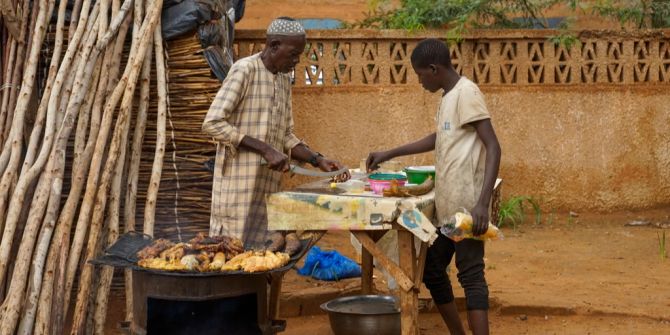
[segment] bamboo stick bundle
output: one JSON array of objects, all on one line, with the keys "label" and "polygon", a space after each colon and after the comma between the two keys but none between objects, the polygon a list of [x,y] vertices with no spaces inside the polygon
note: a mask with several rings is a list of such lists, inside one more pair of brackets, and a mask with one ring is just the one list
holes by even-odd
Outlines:
[{"label": "bamboo stick bundle", "polygon": [[[19,327],[18,334],[33,334],[38,303],[38,299],[42,288],[45,271],[45,264],[49,247],[55,227],[57,217],[57,213],[60,208],[60,202],[58,198],[50,197],[44,222],[42,227],[33,258],[29,282],[30,284],[26,300],[26,306]],[[91,108],[93,97],[96,89],[94,86],[88,93],[82,108],[82,114],[89,114]],[[99,60],[93,73],[94,77],[93,81],[96,85],[102,62]],[[86,124],[86,116],[80,121]],[[47,270],[54,271],[52,267],[47,267]],[[57,187],[62,187],[62,185],[54,185]],[[60,179],[63,179],[61,174]]]},{"label": "bamboo stick bundle", "polygon": [[[73,169],[72,187],[57,223],[57,229],[49,251],[46,274],[43,281],[43,288],[41,293],[35,330],[35,334],[48,334],[53,328],[53,333],[62,333],[62,326],[64,317],[63,304],[65,285],[65,269],[67,262],[72,221],[85,184],[84,178],[88,173],[89,166],[101,122],[102,102],[118,76],[119,60],[126,34],[129,26],[130,16],[126,16],[119,30],[115,46],[107,50],[105,54],[101,73],[92,111],[89,134],[82,156],[81,163]],[[57,302],[52,304],[52,299]]]},{"label": "bamboo stick bundle", "polygon": [[[51,221],[55,220],[56,215],[60,202],[60,193],[62,186],[63,169],[58,166],[65,159],[58,156],[63,155],[60,146],[54,146],[51,153],[47,171],[41,175],[33,201],[35,205],[30,207],[30,212],[21,241],[8,296],[5,301],[6,307],[2,320],[3,326],[0,330],[0,334],[10,334],[14,333],[16,325],[24,300],[26,281],[35,243],[44,212],[48,206],[49,210],[45,219],[50,224],[51,228],[47,225],[45,233],[50,235],[52,227]],[[73,97],[68,104],[68,113],[73,114],[78,111],[88,88],[87,74],[92,72],[92,67],[88,64],[97,62],[95,58],[86,62],[82,59],[87,59],[95,42],[97,27],[94,26],[88,33],[81,60],[77,70]],[[58,132],[58,141],[68,140],[72,121],[67,120]]]},{"label": "bamboo stick bundle", "polygon": [[[22,148],[22,139],[23,121],[29,101],[29,97],[32,93],[39,54],[45,33],[46,22],[52,13],[47,13],[47,7],[54,8],[47,5],[46,0],[41,0],[39,8],[40,12],[37,20],[38,26],[33,37],[35,40],[33,44],[35,47],[30,50],[29,61],[28,66],[24,75],[19,98],[16,108],[11,133],[11,151],[9,164],[3,176],[0,186],[0,190],[5,198],[10,185],[16,174]],[[16,225],[8,223],[4,225],[4,230],[0,247],[0,284],[4,283],[5,276],[7,269],[12,242]]]},{"label": "bamboo stick bundle", "polygon": [[[33,168],[20,175],[17,189],[20,191],[12,198],[15,206],[22,207],[24,199],[24,195],[28,185],[37,177],[46,162],[51,144],[54,126],[54,118],[47,118],[47,124],[46,133],[39,158]],[[54,94],[50,96],[48,101],[43,100],[42,109],[48,106],[52,108],[47,114],[53,116],[55,112],[56,102],[61,89],[62,78],[70,73],[69,66],[76,52],[78,44],[78,39],[70,43],[63,63],[59,72],[59,76],[56,77],[55,89],[50,92]],[[33,151],[37,146],[39,141],[39,137],[30,137],[34,140],[28,149],[28,156],[32,161]],[[4,213],[4,210],[9,192],[5,192],[0,198],[0,212]],[[7,213],[7,220],[14,220],[17,218],[10,215],[13,213]],[[4,274],[3,269],[0,269],[0,283]],[[49,4],[49,9],[53,9],[53,4]],[[4,258],[5,254],[1,254],[0,258]],[[13,210],[18,211],[17,207]]]},{"label": "bamboo stick bundle", "polygon": [[[67,311],[69,306],[70,294],[84,241],[86,235],[92,207],[92,202],[97,191],[98,179],[98,174],[102,161],[102,156],[105,149],[114,109],[119,98],[118,87],[124,88],[127,78],[124,78],[117,86],[111,98],[107,100],[104,110],[103,115],[98,133],[96,134],[94,150],[91,158],[86,185],[86,190],[80,210],[74,237],[69,252],[62,251],[60,256],[67,256],[67,267],[65,281],[62,291],[63,297],[63,308],[58,310]],[[66,214],[69,222],[73,219],[76,206],[73,206],[70,211]],[[132,2],[131,0],[126,0],[122,6],[122,10],[125,14]],[[61,288],[58,293],[60,295]],[[119,20],[118,23],[123,22]]]},{"label": "bamboo stick bundle", "polygon": [[[93,25],[92,29],[87,29],[88,38],[80,56],[73,93],[73,98],[67,102],[68,111],[65,116],[65,120],[58,133],[58,143],[53,149],[49,163],[52,168],[40,178],[40,184],[35,196],[40,197],[51,190],[49,206],[45,220],[48,224],[45,233],[50,235],[60,202],[60,193],[62,185],[64,160],[64,151],[72,126],[73,120],[79,110],[88,88],[91,79],[89,74],[93,72],[93,68],[97,63],[97,56],[109,40],[108,36],[116,33],[113,27],[104,38],[99,41],[95,49],[93,48],[96,38],[97,25]],[[3,316],[3,326],[2,331],[13,332],[23,297],[28,266],[34,245],[39,222],[41,222],[41,212],[44,208],[44,201],[40,202],[35,201],[36,206],[31,207],[31,214],[21,242],[18,259],[27,261],[18,263],[12,279],[10,295],[4,303],[10,307]],[[122,18],[118,20],[116,28],[120,25]],[[61,105],[65,104],[65,99],[61,99]],[[50,236],[44,240],[50,240]],[[26,332],[32,331],[26,328]]]},{"label": "bamboo stick bundle", "polygon": [[42,142],[40,138],[44,125],[51,92],[58,68],[63,45],[63,34],[66,3],[64,0],[65,4],[61,3],[58,10],[56,28],[56,34],[53,53],[52,52],[48,75],[45,88],[38,108],[37,115],[30,137],[27,150],[22,169],[21,175],[25,175],[30,167],[35,163],[35,157],[37,153],[37,149]]},{"label": "bamboo stick bundle", "polygon": [[[37,148],[38,138],[41,134],[53,81],[56,76],[62,48],[63,44],[64,22],[67,1],[62,1],[59,5],[56,27],[56,36],[53,53],[52,53],[47,82],[38,111],[38,116],[32,131],[28,149],[23,167],[27,169],[32,165]],[[28,307],[24,317],[21,321],[20,333],[31,333],[37,304],[37,294],[41,286],[41,275],[35,272],[38,270],[34,268],[30,283],[31,287],[31,294],[29,294],[27,301]],[[48,243],[49,236],[48,232],[44,232],[41,238],[41,244]],[[37,260],[33,265],[40,264]]]},{"label": "bamboo stick bundle", "polygon": [[[114,107],[118,98],[123,92],[123,100],[117,118],[116,127],[108,155],[108,159],[97,192],[89,236],[85,261],[80,278],[80,282],[72,329],[71,333],[75,334],[82,331],[87,312],[87,305],[86,300],[91,289],[93,267],[86,262],[94,257],[101,228],[101,220],[104,213],[110,181],[114,168],[114,163],[120,153],[120,148],[125,145],[128,136],[120,136],[127,132],[130,105],[132,104],[135,87],[146,52],[148,40],[152,37],[162,8],[162,0],[158,0],[153,3],[141,28],[139,44],[131,55],[122,79],[115,89],[105,108],[107,113],[109,107]],[[100,148],[104,149],[104,144],[98,140],[95,154],[101,154]]]}]

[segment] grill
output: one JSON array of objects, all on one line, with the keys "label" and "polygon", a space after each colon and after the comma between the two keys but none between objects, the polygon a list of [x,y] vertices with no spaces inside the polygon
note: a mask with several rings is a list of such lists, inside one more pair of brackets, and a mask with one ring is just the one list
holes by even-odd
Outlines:
[{"label": "grill", "polygon": [[257,334],[261,335],[272,334],[283,331],[285,327],[285,321],[271,319],[268,288],[274,280],[279,279],[298,262],[319,238],[314,238],[301,240],[301,249],[292,257],[287,265],[270,271],[254,273],[239,271],[215,272],[190,272],[164,271],[138,267],[136,253],[153,241],[151,237],[140,233],[131,232],[123,235],[99,257],[90,262],[96,265],[105,265],[131,269],[133,274],[133,320],[127,327],[126,331],[131,334],[141,335],[148,334]]}]

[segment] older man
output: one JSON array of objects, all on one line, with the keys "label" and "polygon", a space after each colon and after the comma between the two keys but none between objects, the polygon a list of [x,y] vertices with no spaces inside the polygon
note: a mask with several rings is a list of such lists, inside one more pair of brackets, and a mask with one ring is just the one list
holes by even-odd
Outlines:
[{"label": "older man", "polygon": [[268,237],[265,198],[267,194],[278,191],[282,172],[288,170],[290,158],[309,163],[325,171],[334,171],[343,167],[340,163],[327,159],[320,154],[309,149],[293,132],[293,124],[291,100],[291,79],[289,74],[298,63],[306,45],[305,31],[300,23],[290,18],[282,17],[273,21],[268,28],[266,46],[262,52],[239,60],[232,67],[207,114],[203,126],[203,131],[218,141],[218,147],[214,175],[210,235],[226,235],[240,238],[247,244],[258,245],[264,243]]}]

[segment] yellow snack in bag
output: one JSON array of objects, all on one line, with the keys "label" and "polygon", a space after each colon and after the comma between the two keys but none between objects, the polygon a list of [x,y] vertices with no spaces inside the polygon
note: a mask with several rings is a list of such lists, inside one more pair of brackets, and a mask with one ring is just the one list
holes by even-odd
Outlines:
[{"label": "yellow snack in bag", "polygon": [[472,232],[473,222],[472,216],[465,210],[462,212],[458,212],[443,225],[440,230],[444,235],[457,242],[467,238],[473,238],[479,240],[492,240],[503,239],[504,237],[499,228],[489,222],[487,231],[483,235],[477,236],[473,236]]}]

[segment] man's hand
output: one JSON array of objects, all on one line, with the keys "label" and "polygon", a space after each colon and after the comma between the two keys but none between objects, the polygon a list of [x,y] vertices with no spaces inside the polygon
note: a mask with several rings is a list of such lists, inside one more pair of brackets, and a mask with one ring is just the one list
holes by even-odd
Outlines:
[{"label": "man's hand", "polygon": [[368,157],[366,161],[366,164],[367,172],[370,172],[379,168],[379,164],[389,160],[391,158],[387,151],[383,151],[381,152],[371,152]]},{"label": "man's hand", "polygon": [[[327,159],[323,157],[319,158],[321,159],[317,159],[318,167],[323,171],[327,172],[336,171],[342,169],[344,166],[340,163],[336,161]],[[337,180],[341,182],[345,182],[351,178],[349,171],[346,172],[339,176],[338,176]]]},{"label": "man's hand", "polygon": [[489,215],[487,206],[482,205],[478,204],[472,209],[471,213],[473,220],[473,225],[472,232],[474,236],[479,236],[484,234],[488,229]]},{"label": "man's hand", "polygon": [[267,146],[262,154],[263,158],[267,161],[268,168],[277,171],[285,172],[289,170],[289,160],[287,155],[280,152],[269,146]]}]

